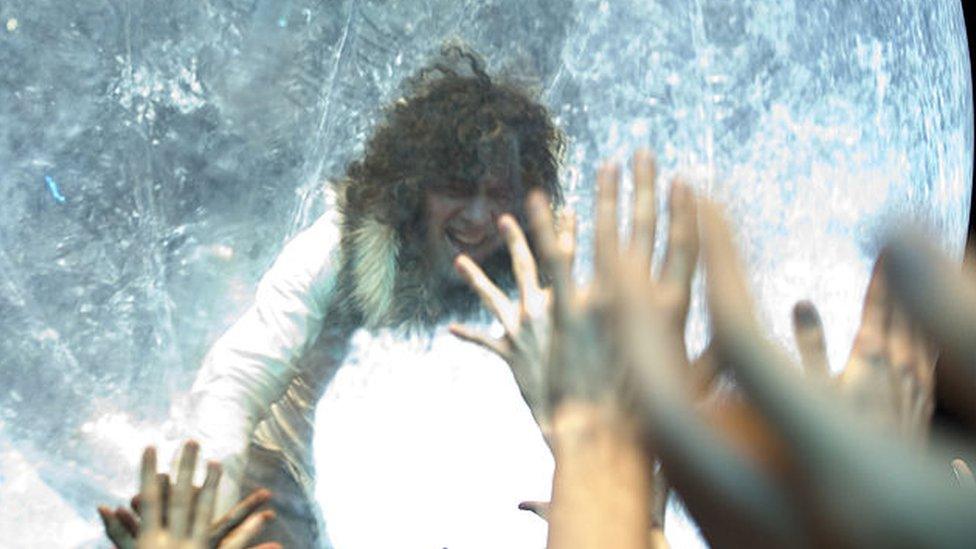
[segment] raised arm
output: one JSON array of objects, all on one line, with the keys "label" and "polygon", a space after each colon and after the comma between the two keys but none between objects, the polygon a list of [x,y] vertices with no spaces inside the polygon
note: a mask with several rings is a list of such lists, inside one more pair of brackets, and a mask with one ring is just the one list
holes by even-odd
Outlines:
[{"label": "raised arm", "polygon": [[327,214],[296,236],[287,244],[259,283],[254,303],[210,349],[192,388],[191,434],[209,451],[207,457],[224,462],[225,474],[220,496],[221,502],[234,501],[238,495],[232,485],[239,472],[240,456],[246,448],[256,425],[267,412],[272,403],[279,399],[297,373],[296,362],[322,329],[325,309],[334,286],[339,263],[339,231],[334,216]]}]

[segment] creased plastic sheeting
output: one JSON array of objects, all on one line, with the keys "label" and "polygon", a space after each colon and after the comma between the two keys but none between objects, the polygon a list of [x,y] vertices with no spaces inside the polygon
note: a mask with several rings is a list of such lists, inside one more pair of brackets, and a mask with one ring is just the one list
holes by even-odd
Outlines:
[{"label": "creased plastic sheeting", "polygon": [[[658,150],[665,182],[679,170],[699,189],[725,202],[737,225],[764,315],[779,339],[788,338],[788,310],[797,299],[810,298],[822,309],[834,368],[842,363],[854,331],[860,299],[882,232],[891,221],[908,216],[925,224],[949,251],[960,255],[969,208],[973,137],[970,69],[960,4],[953,1],[598,1],[499,0],[357,1],[108,0],[96,2],[0,1],[0,404],[0,529],[11,546],[44,545],[54,531],[64,546],[94,544],[98,534],[94,502],[121,503],[133,490],[140,448],[151,441],[170,451],[181,437],[181,401],[207,347],[249,303],[258,277],[287,237],[310,223],[324,209],[320,182],[338,175],[360,148],[383,106],[398,97],[398,83],[423,64],[445,39],[460,38],[486,57],[490,69],[537,89],[571,139],[564,176],[571,203],[581,214],[584,253],[590,242],[591,173],[602,156],[624,157],[639,143]],[[707,340],[701,297],[696,295],[688,337],[694,351]]]}]

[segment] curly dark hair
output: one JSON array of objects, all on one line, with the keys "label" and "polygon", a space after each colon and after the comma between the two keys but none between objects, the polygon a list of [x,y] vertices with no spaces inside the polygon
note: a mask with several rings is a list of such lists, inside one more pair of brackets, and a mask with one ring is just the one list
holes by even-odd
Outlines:
[{"label": "curly dark hair", "polygon": [[486,145],[501,138],[517,158],[518,169],[514,175],[520,178],[525,191],[539,187],[547,193],[554,206],[561,205],[563,197],[558,180],[559,163],[564,147],[564,135],[554,125],[547,109],[516,86],[493,81],[485,71],[483,61],[475,54],[461,45],[443,48],[440,58],[406,81],[406,95],[388,107],[385,119],[375,130],[361,159],[348,165],[345,181],[345,215],[350,216],[369,215],[399,231],[408,231],[422,214],[424,191],[449,186],[455,192],[475,191],[477,181],[488,168],[483,153]]}]

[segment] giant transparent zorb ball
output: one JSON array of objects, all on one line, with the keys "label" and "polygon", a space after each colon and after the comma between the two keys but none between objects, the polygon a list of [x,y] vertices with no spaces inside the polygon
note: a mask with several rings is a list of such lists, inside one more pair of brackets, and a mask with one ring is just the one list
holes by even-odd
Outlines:
[{"label": "giant transparent zorb ball", "polygon": [[[183,435],[182,404],[205,351],[253,299],[256,282],[288,237],[312,222],[327,206],[320,189],[357,155],[383,107],[400,96],[399,84],[447,40],[462,40],[485,57],[490,71],[535,89],[571,139],[564,172],[568,200],[582,218],[583,258],[591,242],[592,173],[602,157],[625,159],[640,144],[655,149],[662,169],[662,202],[671,176],[681,172],[698,190],[723,202],[734,222],[764,319],[778,339],[788,342],[790,307],[799,299],[812,299],[823,313],[833,368],[840,368],[850,346],[867,277],[886,227],[909,219],[923,225],[948,252],[960,256],[969,210],[973,136],[970,67],[959,1],[731,0],[424,0],[391,2],[356,0],[115,0],[104,2],[0,1],[0,435],[0,531],[10,546],[88,546],[100,543],[95,503],[122,504],[134,490],[138,454],[146,443],[173,449]],[[542,547],[546,526],[514,509],[519,499],[546,499],[551,463],[502,363],[445,337],[395,353],[396,342],[382,335],[357,337],[355,358],[322,400],[317,446],[323,509],[338,547]],[[700,290],[695,297],[688,337],[694,353],[708,341]],[[681,529],[669,532],[675,545],[698,543]],[[413,356],[414,375],[390,365]]]}]

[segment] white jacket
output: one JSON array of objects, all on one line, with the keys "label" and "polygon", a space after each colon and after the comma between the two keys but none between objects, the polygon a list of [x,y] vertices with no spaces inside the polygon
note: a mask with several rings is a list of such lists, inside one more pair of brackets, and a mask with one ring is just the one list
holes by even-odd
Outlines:
[{"label": "white jacket", "polygon": [[298,360],[313,342],[328,321],[324,316],[335,286],[341,261],[339,219],[335,208],[330,207],[327,213],[287,243],[273,265],[261,279],[253,304],[210,349],[191,390],[191,435],[199,441],[203,455],[222,462],[224,466],[217,511],[222,514],[241,497],[238,489],[245,451],[251,442],[282,453],[292,473],[310,496],[312,488],[312,435],[315,406],[339,364],[334,363],[307,365],[299,369]]}]

